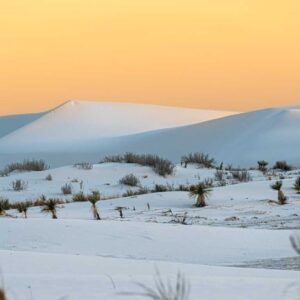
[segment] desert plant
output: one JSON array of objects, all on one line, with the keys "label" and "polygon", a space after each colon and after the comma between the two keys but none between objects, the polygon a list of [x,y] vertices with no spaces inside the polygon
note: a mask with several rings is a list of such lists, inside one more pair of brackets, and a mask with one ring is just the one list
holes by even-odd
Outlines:
[{"label": "desert plant", "polygon": [[188,164],[196,164],[200,166],[200,167],[209,168],[213,168],[215,165],[215,159],[210,157],[208,154],[200,153],[190,153],[190,154],[183,156],[182,155],[181,161],[184,165],[186,168]]},{"label": "desert plant", "polygon": [[4,215],[6,210],[10,209],[10,205],[9,200],[4,198],[0,198],[0,215]]},{"label": "desert plant", "polygon": [[217,170],[214,175],[215,179],[215,180],[220,181],[224,180],[224,175],[225,175],[224,171],[220,170]]},{"label": "desert plant", "polygon": [[74,195],[73,194],[72,200],[75,202],[84,202],[89,200],[87,198],[82,191],[78,193]]},{"label": "desert plant", "polygon": [[234,170],[230,171],[231,174],[233,179],[234,179],[240,182],[248,182],[252,180],[250,173],[246,170]]},{"label": "desert plant", "polygon": [[291,237],[290,235],[290,240],[293,247],[296,252],[300,255],[300,237],[299,233],[294,233]]},{"label": "desert plant", "polygon": [[24,181],[20,179],[16,179],[15,181],[11,182],[11,186],[14,191],[19,191],[26,190],[27,188],[27,183]]},{"label": "desert plant", "polygon": [[53,179],[52,175],[50,174],[48,174],[45,178],[45,180],[50,181],[54,180]]},{"label": "desert plant", "polygon": [[114,209],[119,212],[120,218],[121,218],[125,217],[123,215],[123,210],[127,208],[125,207],[121,207],[119,206]]},{"label": "desert plant", "polygon": [[169,186],[161,184],[155,184],[154,189],[150,190],[153,192],[165,192],[169,191]]},{"label": "desert plant", "polygon": [[98,191],[94,191],[93,193],[87,196],[87,200],[91,203],[91,206],[93,217],[96,220],[101,220],[100,215],[96,204],[97,204],[98,201],[100,201],[100,193]]},{"label": "desert plant", "polygon": [[211,191],[212,190],[208,187],[202,182],[193,187],[190,192],[190,197],[196,197],[196,202],[195,206],[198,207],[202,207],[206,206],[206,200],[209,196]]},{"label": "desert plant", "polygon": [[14,163],[12,163],[8,165],[1,171],[1,175],[4,176],[8,176],[11,172],[16,171],[43,171],[49,169],[49,166],[42,160],[24,160],[23,162],[19,163],[20,162]]},{"label": "desert plant", "polygon": [[158,157],[160,156],[149,154],[136,154],[129,152],[128,152],[123,155],[120,155],[106,156],[102,162],[108,162],[129,163],[135,163],[144,166],[148,166],[152,168],[154,172],[160,175],[161,176],[171,175],[173,172],[175,167],[171,161]]},{"label": "desert plant", "polygon": [[93,169],[93,165],[91,163],[87,162],[82,162],[74,164],[74,167],[80,169],[86,170],[90,170]]},{"label": "desert plant", "polygon": [[61,188],[61,190],[64,195],[68,195],[72,194],[72,185],[69,183],[64,184]]},{"label": "desert plant", "polygon": [[24,202],[22,202],[16,203],[16,209],[17,209],[19,213],[23,213],[25,219],[26,217],[27,219],[27,212],[29,207],[31,206],[31,202],[29,200],[28,202],[26,201]]},{"label": "desert plant", "polygon": [[140,182],[138,178],[133,174],[129,174],[127,175],[126,175],[119,180],[119,183],[122,184],[130,186],[136,186],[140,184]]},{"label": "desert plant", "polygon": [[268,170],[267,169],[268,162],[267,162],[264,160],[259,160],[261,161],[257,161],[258,166],[258,170],[259,170],[264,173]]},{"label": "desert plant", "polygon": [[300,176],[298,176],[295,181],[294,185],[294,189],[298,192],[296,193],[300,193]]},{"label": "desert plant", "polygon": [[290,165],[285,161],[276,161],[276,162],[273,167],[273,169],[278,169],[284,171],[288,171],[292,170],[292,166]]},{"label": "desert plant", "polygon": [[286,204],[286,200],[287,200],[284,194],[281,189],[282,187],[282,181],[276,181],[275,183],[271,185],[271,188],[278,191],[278,202],[281,206],[282,205]]},{"label": "desert plant", "polygon": [[52,217],[52,219],[57,219],[57,212],[58,204],[60,203],[59,199],[55,199],[51,198],[44,202],[44,205],[41,211],[43,213],[47,214],[51,213]]}]

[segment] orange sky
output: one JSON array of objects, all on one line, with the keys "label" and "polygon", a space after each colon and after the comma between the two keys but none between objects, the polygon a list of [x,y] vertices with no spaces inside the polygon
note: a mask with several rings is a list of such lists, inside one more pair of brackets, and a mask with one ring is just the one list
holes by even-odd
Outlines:
[{"label": "orange sky", "polygon": [[1,2],[0,17],[0,114],[26,112],[44,110],[70,99],[106,100],[164,104],[195,107],[246,110],[267,106],[300,103],[300,0],[246,0],[73,0],[10,0]]}]

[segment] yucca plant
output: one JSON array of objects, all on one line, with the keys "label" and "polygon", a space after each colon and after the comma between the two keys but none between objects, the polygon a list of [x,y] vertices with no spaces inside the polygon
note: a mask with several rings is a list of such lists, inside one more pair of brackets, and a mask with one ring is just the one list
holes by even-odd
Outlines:
[{"label": "yucca plant", "polygon": [[196,202],[195,206],[198,207],[205,207],[206,205],[206,199],[209,197],[211,190],[208,186],[203,183],[202,182],[194,186],[193,187],[190,192],[190,197],[196,197]]},{"label": "yucca plant", "polygon": [[8,210],[10,208],[10,204],[8,199],[6,199],[0,198],[0,215],[4,215],[6,210]]},{"label": "yucca plant", "polygon": [[50,198],[50,199],[45,201],[44,205],[41,211],[43,213],[48,214],[50,213],[52,215],[52,219],[57,219],[57,210],[59,201],[56,199],[54,199]]},{"label": "yucca plant", "polygon": [[16,204],[16,209],[17,209],[19,213],[23,213],[25,219],[26,217],[27,219],[27,213],[28,209],[30,206],[30,202],[21,202]]},{"label": "yucca plant", "polygon": [[276,181],[275,183],[271,185],[271,188],[278,191],[278,201],[280,205],[284,205],[286,202],[286,198],[282,190],[281,191],[282,185],[282,181]]},{"label": "yucca plant", "polygon": [[93,192],[93,193],[87,196],[87,200],[91,203],[91,208],[94,220],[101,220],[99,212],[96,204],[97,204],[98,201],[100,201],[100,193],[96,191]]},{"label": "yucca plant", "polygon": [[298,192],[296,193],[300,193],[300,176],[298,177],[297,177],[294,184],[294,189]]}]

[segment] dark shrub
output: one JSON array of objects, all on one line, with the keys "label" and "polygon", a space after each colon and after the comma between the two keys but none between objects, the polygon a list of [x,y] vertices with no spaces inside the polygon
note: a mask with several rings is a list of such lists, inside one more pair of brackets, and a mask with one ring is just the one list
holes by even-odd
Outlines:
[{"label": "dark shrub", "polygon": [[121,184],[122,184],[130,186],[137,186],[140,182],[138,178],[133,174],[129,174],[127,175],[126,175],[122,178],[119,180],[120,185]]},{"label": "dark shrub", "polygon": [[233,179],[234,179],[240,182],[247,182],[252,180],[251,176],[249,172],[245,170],[241,170],[243,171],[230,171],[231,174]]},{"label": "dark shrub", "polygon": [[45,178],[45,180],[50,181],[54,180],[53,179],[51,174],[48,174]]},{"label": "dark shrub", "polygon": [[182,165],[183,163],[185,167],[189,164],[196,164],[200,166],[201,167],[208,168],[212,168],[214,167],[216,162],[214,158],[209,157],[209,155],[208,154],[200,153],[190,153],[190,154],[183,156],[182,155],[181,161]]},{"label": "dark shrub", "polygon": [[285,161],[277,161],[273,167],[273,169],[279,169],[283,171],[288,171],[292,170],[292,166],[287,164],[287,162]]},{"label": "dark shrub", "polygon": [[142,155],[129,152],[122,155],[118,155],[108,156],[104,158],[103,162],[109,162],[130,163],[135,163],[143,166],[147,166],[151,167],[154,171],[156,173],[160,175],[160,176],[164,176],[173,174],[174,168],[175,167],[171,161],[164,159],[163,159],[156,155],[148,154],[142,154]]},{"label": "dark shrub", "polygon": [[12,182],[11,183],[12,189],[15,191],[19,191],[26,190],[27,188],[27,183],[25,181],[18,179]]},{"label": "dark shrub", "polygon": [[75,202],[83,202],[87,201],[87,197],[82,193],[84,192],[80,192],[74,195],[73,196],[72,200]]},{"label": "dark shrub", "polygon": [[67,183],[61,187],[61,190],[64,195],[67,195],[72,194],[72,185],[69,183]]},{"label": "dark shrub", "polygon": [[1,175],[4,176],[8,176],[11,172],[16,171],[41,171],[49,169],[49,166],[42,160],[25,160],[21,163],[12,163],[6,166],[4,170],[1,171]]},{"label": "dark shrub", "polygon": [[257,162],[258,166],[258,168],[262,173],[263,171],[263,173],[267,171],[267,168],[268,162],[264,161],[265,160],[261,160]]},{"label": "dark shrub", "polygon": [[9,200],[4,198],[0,198],[0,215],[4,214],[6,210],[9,210],[10,209],[10,205]]}]

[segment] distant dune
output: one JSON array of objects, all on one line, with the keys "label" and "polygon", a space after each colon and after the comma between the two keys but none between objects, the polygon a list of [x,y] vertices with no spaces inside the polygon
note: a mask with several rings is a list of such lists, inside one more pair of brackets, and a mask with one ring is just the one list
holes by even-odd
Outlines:
[{"label": "distant dune", "polygon": [[7,130],[8,134],[0,138],[0,166],[10,161],[21,160],[25,158],[44,158],[54,166],[70,164],[80,160],[97,161],[107,154],[123,153],[129,151],[140,153],[154,153],[178,162],[181,155],[196,151],[208,153],[216,158],[218,162],[231,163],[242,166],[254,166],[257,160],[264,159],[272,163],[277,160],[285,160],[300,166],[300,106],[267,109],[244,113],[236,113],[224,111],[215,111],[122,103],[110,103],[75,101],[70,101],[47,113],[33,117],[32,121],[24,122],[23,126],[18,125],[21,121],[15,122],[16,130],[0,122],[0,132]]}]

